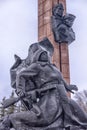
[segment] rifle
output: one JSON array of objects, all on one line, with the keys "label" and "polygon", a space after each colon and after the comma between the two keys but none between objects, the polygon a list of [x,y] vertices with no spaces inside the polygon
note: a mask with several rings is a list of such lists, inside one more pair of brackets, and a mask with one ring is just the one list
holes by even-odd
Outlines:
[{"label": "rifle", "polygon": [[32,94],[33,96],[33,93],[38,93],[36,92],[40,93],[51,89],[56,88],[53,86],[49,87],[48,85],[46,88],[35,89],[30,91],[31,92],[27,92],[29,93],[24,95],[24,96],[15,97],[7,99],[3,102],[3,108],[6,108],[16,103],[22,99],[28,97],[29,98],[30,96],[30,99]]},{"label": "rifle", "polygon": [[[3,108],[6,108],[16,103],[20,100],[27,97],[29,98],[30,96],[30,100],[32,100],[31,95],[33,95],[33,93],[39,93],[40,94],[42,92],[52,89],[56,88],[53,84],[52,86],[48,86],[38,89],[31,90],[31,91],[27,93],[29,94],[25,94],[24,96],[15,97],[10,99],[6,99],[3,103]],[[67,90],[73,93],[70,88],[66,88],[69,89]],[[72,86],[72,89],[74,85],[69,85]]]},{"label": "rifle", "polygon": [[3,103],[3,108],[6,108],[14,104],[20,100],[22,98],[20,97],[12,97],[14,98],[6,99]]}]

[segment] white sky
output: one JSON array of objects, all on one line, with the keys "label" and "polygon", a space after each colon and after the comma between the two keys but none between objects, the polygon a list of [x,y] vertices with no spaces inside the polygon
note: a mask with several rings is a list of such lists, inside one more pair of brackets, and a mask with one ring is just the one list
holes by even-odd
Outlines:
[{"label": "white sky", "polygon": [[71,83],[75,83],[78,87],[81,92],[83,89],[87,89],[87,0],[67,0],[67,12],[74,14],[76,17],[76,19],[74,23],[73,29],[76,35],[76,40],[69,46],[70,62],[70,71],[71,79]]},{"label": "white sky", "polygon": [[[0,100],[1,100],[3,96],[9,97],[8,96],[12,90],[10,84],[10,75],[9,70],[12,65],[14,62],[14,54],[16,54],[20,56],[22,58],[26,58],[29,45],[37,41],[37,17],[38,19],[37,12],[37,0],[0,0]],[[76,39],[69,47],[70,61],[70,65],[71,83],[72,83],[76,84],[79,88],[79,90],[87,89],[87,66],[87,59],[86,54],[87,56],[87,40],[86,36],[87,32],[87,0],[67,0],[67,13],[70,13],[76,15],[77,18],[76,19],[74,23],[73,30],[75,31],[76,35]]]}]

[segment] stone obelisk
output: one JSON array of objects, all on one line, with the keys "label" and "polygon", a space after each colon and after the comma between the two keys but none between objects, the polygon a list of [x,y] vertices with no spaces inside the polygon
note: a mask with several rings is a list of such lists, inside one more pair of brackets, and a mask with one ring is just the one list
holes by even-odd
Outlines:
[{"label": "stone obelisk", "polygon": [[53,6],[54,6],[59,3],[62,3],[64,7],[64,15],[66,12],[66,0],[38,0],[38,39],[39,41],[43,39],[44,37],[48,37],[48,38],[51,42],[53,44],[54,48],[53,63],[56,64],[56,65],[62,73],[65,80],[69,83],[70,83],[70,79],[69,64],[69,60],[68,45],[67,43],[61,43],[61,45],[57,44],[54,40],[54,39],[51,27],[51,22],[52,10]]}]

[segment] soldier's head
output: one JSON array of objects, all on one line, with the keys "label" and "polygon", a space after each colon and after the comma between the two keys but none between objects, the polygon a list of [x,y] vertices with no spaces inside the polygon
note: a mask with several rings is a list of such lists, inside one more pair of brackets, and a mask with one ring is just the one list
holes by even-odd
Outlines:
[{"label": "soldier's head", "polygon": [[29,65],[32,63],[34,54],[36,51],[40,49],[40,47],[38,43],[34,43],[31,45],[30,46],[28,50],[28,55],[26,59],[26,63]]},{"label": "soldier's head", "polygon": [[61,17],[63,16],[63,13],[64,9],[62,3],[57,4],[59,5],[54,6],[52,11],[53,15],[57,15]]},{"label": "soldier's head", "polygon": [[48,62],[49,60],[48,53],[45,51],[43,51],[40,55],[38,61],[44,62]]},{"label": "soldier's head", "polygon": [[50,58],[47,57],[50,57],[51,58],[53,54],[54,50],[53,45],[51,43],[48,38],[44,38],[43,40],[37,43],[34,43],[29,47],[27,60],[26,60],[28,64],[32,64],[30,63],[34,62],[38,60],[38,57],[41,61],[44,60],[42,61],[46,61]]}]

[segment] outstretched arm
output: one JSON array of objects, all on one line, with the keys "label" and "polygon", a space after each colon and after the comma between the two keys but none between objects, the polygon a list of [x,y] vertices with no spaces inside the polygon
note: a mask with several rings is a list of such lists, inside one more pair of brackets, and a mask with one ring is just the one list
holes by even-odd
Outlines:
[{"label": "outstretched arm", "polygon": [[72,84],[68,85],[64,79],[62,77],[62,81],[67,91],[70,91],[71,93],[75,93],[71,90],[78,91],[78,89],[76,85],[70,85]]}]

